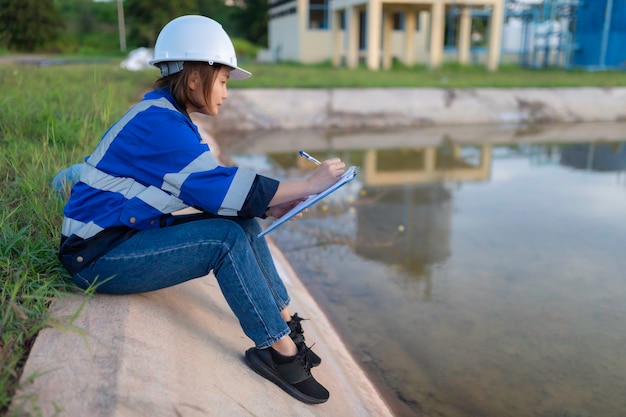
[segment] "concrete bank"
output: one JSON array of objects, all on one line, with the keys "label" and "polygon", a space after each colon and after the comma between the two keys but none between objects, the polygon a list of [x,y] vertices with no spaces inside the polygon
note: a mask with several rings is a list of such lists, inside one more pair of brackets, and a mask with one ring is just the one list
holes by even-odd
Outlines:
[{"label": "concrete bank", "polygon": [[210,118],[211,129],[214,133],[237,130],[331,128],[467,125],[488,124],[576,123],[581,122],[626,122],[626,87],[612,88],[449,89],[439,88],[412,89],[408,88],[336,89],[231,89],[218,118]]},{"label": "concrete bank", "polygon": [[[252,344],[242,331],[220,292],[217,282],[212,275],[157,292],[128,296],[112,296],[100,295],[90,299],[78,295],[59,300],[53,311],[59,326],[42,330],[38,336],[22,376],[22,386],[12,404],[12,411],[24,410],[33,414],[17,414],[68,417],[194,417],[221,416],[225,417],[274,416],[390,417],[391,413],[373,386],[352,358],[327,319],[300,281],[282,254],[270,241],[275,261],[293,299],[293,309],[310,320],[303,323],[309,344],[315,342],[315,351],[324,359],[313,375],[331,391],[330,401],[320,405],[308,405],[295,400],[270,382],[259,376],[245,364],[244,353]],[[64,324],[82,306],[80,313],[70,327]]]}]

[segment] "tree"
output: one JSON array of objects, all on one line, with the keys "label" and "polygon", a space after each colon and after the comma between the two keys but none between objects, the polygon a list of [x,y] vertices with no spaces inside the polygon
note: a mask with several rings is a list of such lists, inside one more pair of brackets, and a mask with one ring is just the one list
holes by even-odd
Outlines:
[{"label": "tree", "polygon": [[257,45],[267,44],[267,31],[268,11],[267,0],[238,0],[232,5],[226,5],[226,0],[125,0],[125,13],[129,31],[129,43],[138,46],[144,46],[153,47],[159,32],[167,22],[184,14],[200,14],[211,18],[219,22],[231,37],[240,37],[248,40]]},{"label": "tree", "polygon": [[120,48],[118,26],[117,1],[71,0],[54,0],[55,6],[64,22],[65,26],[60,38],[55,44],[55,49],[65,53],[90,53],[101,54],[116,53]]},{"label": "tree", "polygon": [[159,32],[168,22],[177,17],[188,14],[198,14],[198,0],[126,0],[125,11],[125,16],[128,23],[129,33],[129,43],[134,45],[141,46],[153,47]]},{"label": "tree", "polygon": [[254,44],[267,46],[268,18],[268,4],[267,0],[246,0],[242,7],[234,7],[233,12],[233,20],[237,28],[236,32],[241,36]]},{"label": "tree", "polygon": [[53,0],[0,0],[0,40],[7,48],[32,52],[57,38],[64,26],[59,13],[55,7]]},{"label": "tree", "polygon": [[226,5],[224,1],[208,0],[198,0],[198,9],[200,14],[216,20],[222,25],[229,35],[233,36],[233,25],[231,22],[232,10],[234,7]]}]

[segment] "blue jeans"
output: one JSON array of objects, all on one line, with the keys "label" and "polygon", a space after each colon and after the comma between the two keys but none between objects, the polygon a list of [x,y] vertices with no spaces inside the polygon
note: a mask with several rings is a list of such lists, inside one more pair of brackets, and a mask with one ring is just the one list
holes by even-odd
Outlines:
[{"label": "blue jeans", "polygon": [[97,292],[112,294],[127,294],[147,292],[164,288],[207,275],[212,269],[227,302],[240,323],[245,334],[260,348],[267,348],[291,332],[279,313],[289,304],[290,299],[284,284],[278,274],[265,239],[256,237],[262,229],[256,219],[239,219],[213,218],[192,221],[184,224],[140,232],[99,258],[88,267],[72,277],[75,283],[84,289],[94,283]]}]

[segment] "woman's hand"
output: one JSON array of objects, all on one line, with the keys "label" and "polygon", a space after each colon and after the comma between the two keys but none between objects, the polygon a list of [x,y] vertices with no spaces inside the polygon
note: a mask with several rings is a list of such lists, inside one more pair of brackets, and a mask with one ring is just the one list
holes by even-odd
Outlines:
[{"label": "woman's hand", "polygon": [[339,180],[339,178],[345,173],[345,163],[338,158],[332,158],[322,162],[322,163],[307,180],[311,185],[312,188],[316,190],[314,193],[318,193],[327,188]]},{"label": "woman's hand", "polygon": [[283,214],[296,204],[311,195],[319,193],[337,182],[341,176],[345,171],[345,163],[338,158],[332,158],[322,162],[320,166],[315,169],[311,175],[305,179],[294,181],[281,181],[277,190],[269,204],[270,208],[266,214],[275,217],[280,217],[279,213]]},{"label": "woman's hand", "polygon": [[[281,217],[299,203],[305,200],[305,198],[296,200],[276,205],[268,208],[266,214],[268,217],[279,218]],[[291,219],[296,219],[302,217],[303,212],[298,214]]]}]

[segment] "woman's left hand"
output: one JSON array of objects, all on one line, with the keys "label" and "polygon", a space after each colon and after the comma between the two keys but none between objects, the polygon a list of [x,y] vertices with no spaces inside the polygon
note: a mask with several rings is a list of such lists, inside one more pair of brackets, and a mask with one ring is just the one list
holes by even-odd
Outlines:
[{"label": "woman's left hand", "polygon": [[[280,204],[270,207],[266,212],[267,217],[280,218],[299,203],[305,199],[296,200]],[[292,220],[302,217],[303,213],[302,212],[292,218]],[[304,210],[305,213],[308,210]]]}]

